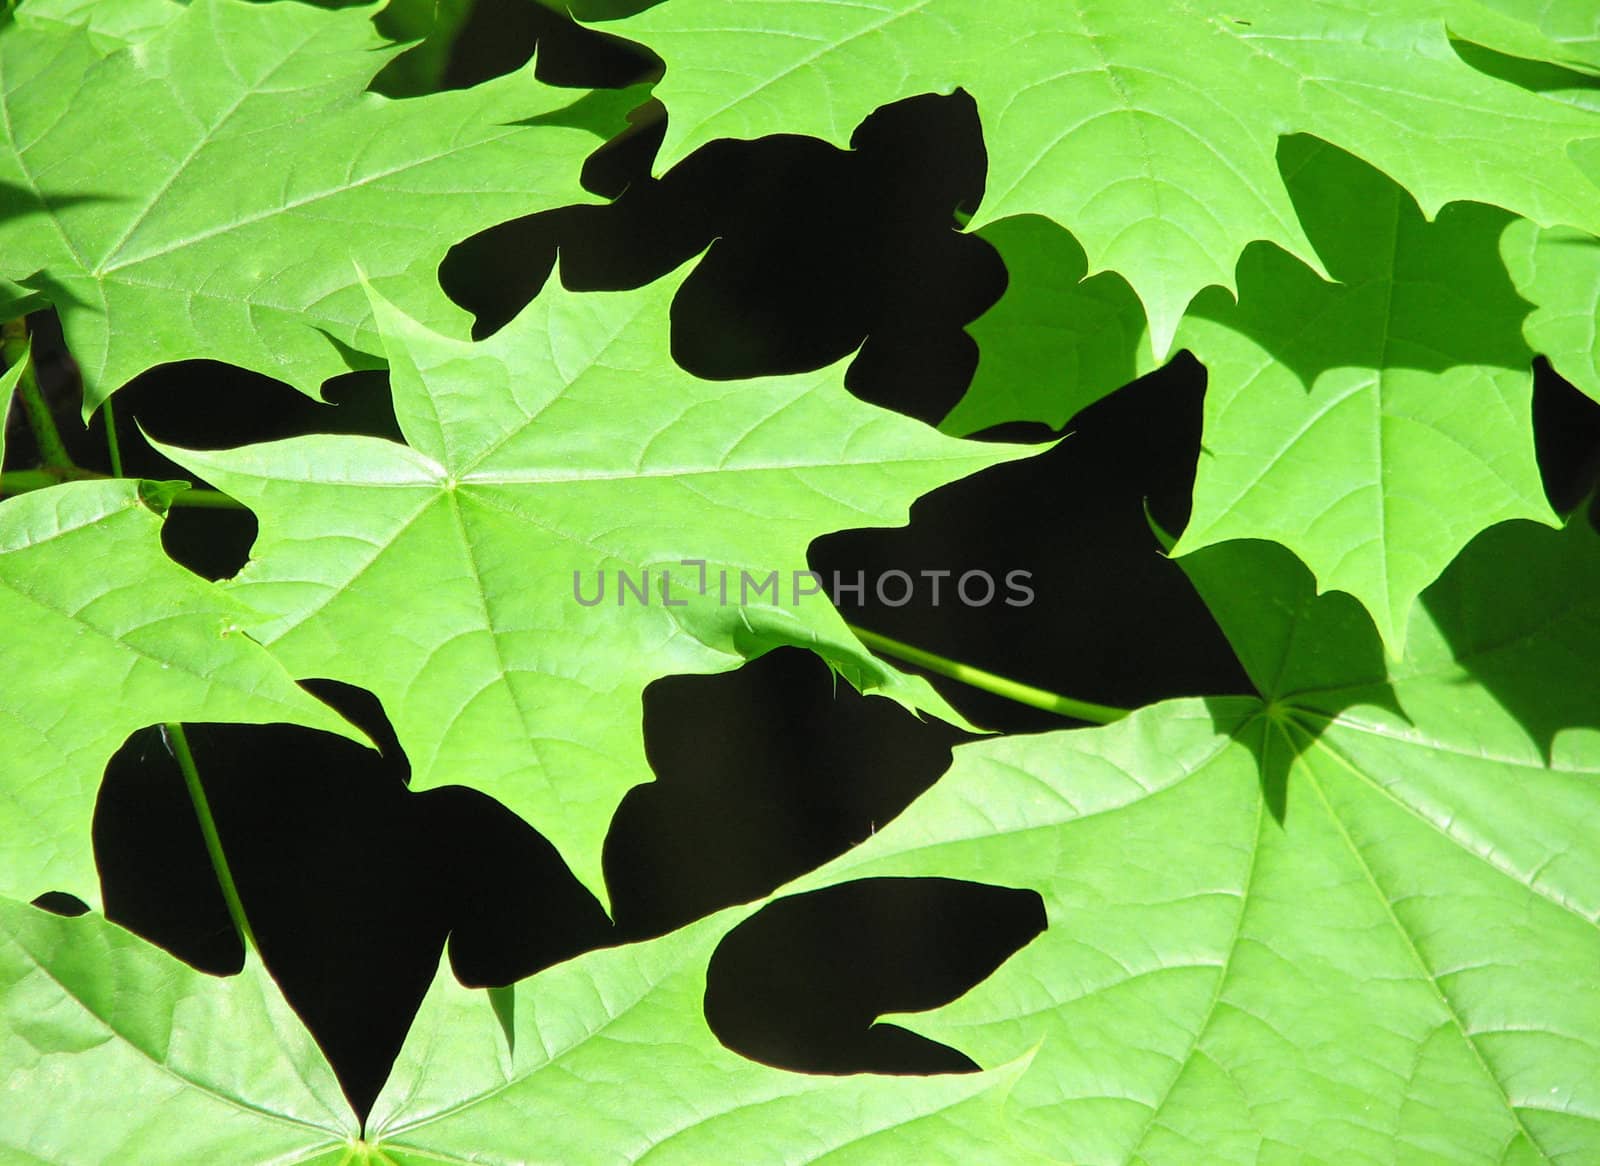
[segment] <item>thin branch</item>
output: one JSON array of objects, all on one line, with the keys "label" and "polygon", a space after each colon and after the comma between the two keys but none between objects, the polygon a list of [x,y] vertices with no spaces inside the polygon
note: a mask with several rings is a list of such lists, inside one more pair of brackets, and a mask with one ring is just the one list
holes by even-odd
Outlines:
[{"label": "thin branch", "polygon": [[168,723],[162,726],[163,738],[180,768],[200,825],[206,848],[234,926],[247,950],[259,952],[258,946],[247,918],[229,865],[227,861],[213,815],[182,725],[178,723]]},{"label": "thin branch", "polygon": [[[111,476],[73,466],[63,468],[0,472],[0,496],[8,496],[57,485],[64,481],[115,480]],[[244,510],[245,506],[230,496],[210,489],[193,487],[177,494],[170,503],[175,507]]]},{"label": "thin branch", "polygon": [[[21,401],[41,459],[46,467],[64,471],[75,468],[61,438],[48,405],[44,399],[30,361],[23,370],[18,385],[18,396]],[[25,316],[0,323],[0,356],[8,368],[29,359],[30,340]]]},{"label": "thin branch", "polygon": [[1075,699],[1022,683],[947,658],[853,625],[848,625],[864,645],[876,651],[1006,699],[1067,717],[1098,724],[1107,724],[1128,716],[1131,710]]},{"label": "thin branch", "polygon": [[112,476],[119,478],[124,476],[115,419],[115,415],[111,399],[108,397],[101,406],[104,422],[108,455]]}]

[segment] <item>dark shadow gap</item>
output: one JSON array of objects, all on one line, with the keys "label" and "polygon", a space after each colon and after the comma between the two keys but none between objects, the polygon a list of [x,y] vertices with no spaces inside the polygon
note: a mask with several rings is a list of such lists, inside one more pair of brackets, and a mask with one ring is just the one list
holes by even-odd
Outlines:
[{"label": "dark shadow gap", "polygon": [[1045,909],[1038,893],[941,878],[871,878],[775,901],[733,929],[718,946],[708,967],[705,1006],[708,1024],[725,1047],[754,1060],[797,1072],[921,1074],[975,1071],[979,1067],[963,1053],[895,1025],[875,1022],[882,1013],[926,1011],[950,1002],[990,975],[999,965],[1046,928]]},{"label": "dark shadow gap", "polygon": [[439,89],[464,89],[520,69],[536,56],[535,77],[548,85],[576,88],[619,88],[649,80],[660,73],[661,63],[648,49],[610,34],[577,24],[565,13],[536,0],[476,0],[456,35],[439,84]]},{"label": "dark shadow gap", "polygon": [[90,907],[79,898],[67,892],[51,891],[42,894],[31,901],[31,905],[63,917],[77,917],[88,913]]},{"label": "dark shadow gap", "polygon": [[666,933],[728,905],[754,900],[849,849],[884,826],[949,768],[952,745],[973,738],[939,721],[918,719],[887,699],[863,696],[835,679],[823,662],[811,652],[782,647],[732,672],[711,676],[678,676],[656,681],[644,693],[645,748],[657,780],[628,792],[615,815],[604,849],[604,867],[619,939],[633,941]]},{"label": "dark shadow gap", "polygon": [[[1146,519],[1145,505],[1164,529],[1177,533],[1186,524],[1200,444],[1205,373],[1186,352],[1162,369],[1111,394],[1076,415],[1066,437],[1048,453],[996,467],[934,491],[915,502],[906,528],[845,530],[813,541],[807,560],[826,582],[864,583],[863,593],[838,592],[846,620],[931,652],[1074,698],[1132,708],[1170,697],[1253,692],[1230,647],[1179,566],[1165,556]],[[1015,732],[1046,731],[1074,722],[954,682],[931,678],[952,705],[983,727]],[[969,571],[978,573],[963,593],[958,586]]]},{"label": "dark shadow gap", "polygon": [[[356,1112],[364,1118],[387,1075],[437,966],[448,934],[454,968],[468,983],[498,983],[526,975],[609,940],[612,928],[594,898],[577,883],[548,842],[493,800],[461,787],[410,793],[405,783],[409,769],[374,698],[349,686],[315,680],[307,686],[371,730],[387,750],[383,756],[344,739],[294,726],[191,725],[186,728],[238,889],[268,968],[327,1056]],[[107,916],[204,971],[225,975],[240,969],[244,956],[214,878],[182,778],[156,727],[135,733],[109,764],[95,813],[94,840]]]},{"label": "dark shadow gap", "polygon": [[745,378],[816,369],[855,355],[845,385],[859,397],[934,423],[961,397],[978,356],[965,327],[1000,296],[1006,280],[1002,263],[988,243],[956,229],[956,212],[981,200],[986,162],[975,106],[967,94],[918,96],[880,109],[860,123],[847,152],[815,139],[793,136],[711,143],[656,180],[649,169],[662,126],[643,113],[639,129],[587,173],[592,188],[620,192],[614,205],[566,208],[492,227],[453,248],[439,272],[450,297],[477,316],[476,336],[489,335],[515,316],[542,287],[560,250],[562,282],[573,290],[614,290],[644,286],[705,252],[678,292],[673,309],[672,353],[682,368],[707,379]]},{"label": "dark shadow gap", "polygon": [[1554,371],[1545,357],[1538,357],[1533,363],[1532,417],[1537,458],[1546,495],[1553,509],[1565,515],[1591,494],[1600,480],[1600,406]]}]

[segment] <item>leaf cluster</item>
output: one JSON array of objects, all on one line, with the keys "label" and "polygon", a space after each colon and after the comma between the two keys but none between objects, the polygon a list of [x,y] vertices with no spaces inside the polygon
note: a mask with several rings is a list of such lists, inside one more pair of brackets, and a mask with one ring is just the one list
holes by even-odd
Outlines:
[{"label": "leaf cluster", "polygon": [[[318,6],[285,0],[20,0],[0,16],[0,292],[12,441],[0,439],[0,1163],[1174,1162],[1600,1162],[1600,539],[1589,516],[1600,458],[1558,492],[1535,423],[1536,382],[1600,408],[1600,36],[1587,0],[1254,0],[1236,7],[936,0],[667,0],[541,12],[539,27],[657,64],[642,82],[574,89],[540,80],[546,59],[466,84],[452,73],[493,6],[456,2]],[[778,650],[804,654],[881,706],[969,731],[942,777],[853,842],[659,933],[570,946],[512,985],[467,986],[443,959],[375,1097],[353,1094],[281,973],[261,900],[229,863],[250,849],[183,726],[285,726],[404,764],[405,799],[463,787],[539,832],[597,911],[617,908],[608,832],[660,765],[641,724],[646,690],[666,678],[731,674]],[[969,327],[976,365],[958,400],[896,412],[862,387],[887,317],[828,360],[707,377],[679,350],[678,316],[737,240],[672,255],[632,285],[582,291],[584,256],[563,254],[542,290],[492,333],[447,293],[441,272],[530,216],[609,223],[742,141],[802,134],[862,156],[884,106],[955,92],[971,104],[988,162],[982,196],[947,192],[929,237],[999,257],[1006,287]],[[1071,428],[1186,362],[1205,371],[1202,429],[1178,523],[1139,526],[1140,553],[1172,563],[1225,642],[1249,691],[1201,691],[1122,708],[1002,676],[849,622],[814,567],[829,535],[907,524],[933,492],[1077,450],[1075,439],[1000,440]],[[849,889],[995,897],[1025,905],[1003,958],[963,957],[961,986],[885,1005],[827,994],[791,1027],[874,1026],[971,1072],[878,1073],[750,1055],[719,1011],[728,966],[784,919],[829,917]],[[95,846],[102,777],[137,740],[183,781],[244,966],[231,978],[202,973],[116,920]],[[268,420],[225,448],[189,448],[115,416],[166,365],[250,370],[320,402],[353,374],[381,375],[393,426],[281,434]],[[162,541],[182,510],[248,511],[258,528],[246,563],[211,579],[177,562]],[[986,734],[962,684],[1045,711],[1049,732]],[[597,162],[655,134],[652,168],[607,201]],[[109,442],[102,474],[51,414],[93,421]],[[324,697],[329,680],[369,692],[389,730]],[[1035,529],[1048,542],[1069,499],[1042,497]],[[56,323],[72,376],[38,357]],[[124,473],[120,443],[174,474]],[[732,200],[754,222],[777,212],[750,193]],[[85,913],[46,912],[48,893],[75,895]]]}]

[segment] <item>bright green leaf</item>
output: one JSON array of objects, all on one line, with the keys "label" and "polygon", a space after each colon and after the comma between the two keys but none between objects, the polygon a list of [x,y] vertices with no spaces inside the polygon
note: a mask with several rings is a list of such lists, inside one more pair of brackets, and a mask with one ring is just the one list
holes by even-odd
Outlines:
[{"label": "bright green leaf", "polygon": [[67,919],[0,897],[0,1090],[8,1100],[0,1110],[0,1155],[6,1162],[71,1166],[110,1163],[301,1163],[331,1166],[360,1129],[320,1051],[253,955],[241,976],[221,980],[198,972],[129,933],[94,916]]},{"label": "bright green leaf", "polygon": [[1452,34],[1470,41],[1496,45],[1511,55],[1600,73],[1600,19],[1591,0],[1478,0],[1452,11],[1449,23]]},{"label": "bright green leaf", "polygon": [[1198,301],[1180,339],[1208,368],[1204,434],[1190,522],[1173,553],[1179,555],[1228,539],[1263,538],[1284,543],[1312,569],[1321,588],[1348,591],[1367,606],[1386,642],[1399,648],[1413,600],[1477,532],[1501,520],[1527,518],[1554,523],[1535,462],[1531,410],[1531,356],[1518,327],[1526,308],[1507,279],[1497,248],[1506,213],[1473,204],[1454,204],[1428,224],[1404,192],[1365,165],[1312,139],[1290,138],[1283,145],[1283,165],[1303,221],[1340,284],[1324,283],[1280,251],[1258,246],[1241,261],[1239,305],[1216,293]]},{"label": "bright green leaf", "polygon": [[1317,595],[1308,574],[1282,547],[1242,541],[1184,559],[1266,698],[1166,702],[1105,728],[997,740],[959,747],[951,772],[903,815],[800,887],[864,877],[933,875],[1036,889],[1045,899],[1050,929],[964,998],[930,1015],[896,1021],[995,1065],[1040,1046],[1007,1103],[1016,1140],[1062,1161],[1108,1163],[1427,1163],[1586,1162],[1600,1157],[1600,683],[1591,663],[1600,656],[1600,539],[1584,524],[1563,532],[1511,523],[1484,534],[1425,596],[1412,621],[1407,658],[1389,667],[1368,620],[1347,595]]},{"label": "bright green leaf", "polygon": [[69,35],[75,30],[85,30],[101,54],[108,55],[116,50],[148,40],[181,15],[184,4],[176,0],[117,0],[113,4],[100,0],[29,0],[19,17],[26,26],[41,29],[53,27]]},{"label": "bright green leaf", "polygon": [[893,0],[870,6],[838,0],[674,0],[604,28],[646,43],[667,61],[657,93],[671,116],[658,164],[663,169],[712,139],[793,131],[845,145],[854,126],[876,107],[915,94],[964,88],[976,98],[989,156],[988,192],[973,225],[1019,214],[1041,214],[1072,230],[1087,252],[1089,271],[1115,270],[1125,276],[1147,308],[1156,356],[1164,357],[1186,305],[1207,284],[1233,289],[1235,262],[1251,240],[1270,240],[1309,263],[1317,263],[1273,164],[1279,135],[1300,131],[1339,145],[1393,176],[1431,215],[1447,202],[1470,199],[1505,207],[1539,222],[1600,231],[1600,193],[1566,152],[1571,143],[1600,136],[1593,117],[1491,79],[1457,57],[1445,32],[1451,14],[1474,0],[1414,0],[1371,8],[1319,0],[1260,0],[1229,10],[1189,2],[1152,7],[1102,0],[1067,6],[1043,0],[979,6],[959,0]]},{"label": "bright green leaf", "polygon": [[369,1120],[364,1142],[322,1056],[254,957],[239,976],[220,980],[201,974],[101,918],[66,919],[0,899],[0,1086],[9,1102],[0,1113],[0,1147],[25,1162],[69,1166],[114,1162],[343,1164],[351,1161],[406,1166],[468,1161],[493,1166],[539,1163],[871,1163],[889,1160],[954,1165],[1028,1162],[1006,1144],[997,1109],[1021,1065],[984,1073],[913,1078],[797,1075],[749,1061],[725,1049],[705,1025],[701,1006],[710,951],[729,925],[753,909],[740,907],[650,943],[591,953],[517,985],[512,992],[513,1046],[481,993],[465,990],[442,968]]},{"label": "bright green leaf", "polygon": [[31,359],[31,345],[30,351],[17,361],[0,376],[0,466],[3,466],[6,446],[6,433],[9,410],[18,385]]},{"label": "bright green leaf", "polygon": [[[905,522],[910,501],[934,487],[1037,449],[961,442],[851,397],[840,385],[842,368],[752,381],[708,382],[684,374],[668,356],[669,306],[683,271],[640,291],[578,296],[552,283],[510,326],[478,345],[447,338],[380,304],[398,418],[410,446],[365,437],[317,436],[217,452],[164,451],[258,513],[262,535],[232,591],[267,616],[249,629],[291,668],[366,686],[382,699],[413,765],[413,789],[464,783],[494,796],[546,833],[585,884],[601,896],[600,844],[622,793],[650,777],[641,740],[641,690],[663,674],[722,672],[781,644],[814,649],[857,686],[958,720],[923,680],[906,677],[867,654],[804,572],[806,544],[828,530]],[[621,590],[618,572],[643,589],[649,601]],[[744,583],[772,579],[779,589],[763,596]]]},{"label": "bright green leaf", "polygon": [[132,731],[158,721],[192,721],[300,724],[361,739],[336,714],[298,688],[279,663],[240,630],[252,614],[220,588],[171,562],[159,546],[160,518],[142,497],[153,484],[123,480],[66,484],[0,502],[0,625],[6,629],[5,667],[0,668],[0,733],[6,744],[0,759],[0,894],[23,898],[61,889],[93,903],[98,896],[89,829],[104,765]]},{"label": "bright green leaf", "polygon": [[998,1119],[999,1103],[1023,1064],[1002,1066],[987,1073],[900,1078],[871,1075],[824,1076],[789,1073],[742,1058],[723,1047],[706,1027],[702,1009],[708,963],[717,939],[754,908],[745,906],[711,917],[651,943],[595,952],[516,985],[512,1047],[481,994],[464,990],[442,969],[368,1121],[369,1138],[400,1165],[468,1160],[495,1163],[643,1162],[697,1166],[708,1163],[1026,1163],[1034,1159],[1013,1149]]},{"label": "bright green leaf", "polygon": [[[1600,785],[1600,691],[1571,681],[1570,662],[1600,652],[1599,540],[1585,525],[1558,532],[1516,523],[1486,533],[1429,592],[1414,620],[1407,659],[1389,668],[1362,611],[1345,595],[1316,596],[1309,576],[1282,548],[1241,542],[1200,552],[1186,562],[1269,699],[1167,702],[1111,726],[964,745],[949,775],[903,815],[798,888],[862,877],[943,875],[1038,889],[1051,928],[960,1001],[927,1016],[894,1018],[997,1067],[985,1075],[929,1078],[821,1077],[782,1073],[738,1058],[714,1040],[699,1011],[713,945],[755,906],[734,908],[651,943],[588,953],[512,989],[509,1045],[499,1015],[441,971],[358,1144],[329,1098],[327,1075],[253,961],[237,981],[212,981],[92,916],[71,921],[0,903],[9,1097],[0,1137],[35,1161],[177,1160],[336,1162],[339,1150],[391,1163],[578,1161],[1255,1163],[1264,1160],[1415,1163],[1586,1161],[1600,1151]],[[89,1104],[105,1115],[81,1144],[70,1117]]]},{"label": "bright green leaf", "polygon": [[42,310],[48,306],[41,296],[9,280],[0,279],[0,320],[12,319],[33,312]]},{"label": "bright green leaf", "polygon": [[[984,358],[948,432],[1024,417],[1055,424],[1156,364],[1176,332],[1209,367],[1206,431],[1192,520],[1177,549],[1260,696],[1165,702],[1109,727],[964,746],[945,780],[865,843],[781,895],[867,876],[964,878],[1038,891],[1051,927],[960,1001],[907,1022],[985,1065],[976,1076],[900,1078],[789,1075],[723,1048],[702,1017],[708,959],[753,903],[644,944],[590,952],[485,999],[439,973],[362,1139],[323,1060],[256,960],[232,982],[201,976],[100,918],[63,920],[0,897],[0,1161],[367,1166],[617,1162],[1590,1163],[1600,1157],[1600,538],[1581,521],[1553,530],[1532,452],[1529,363],[1538,351],[1599,401],[1600,27],[1592,0],[1247,0],[1225,11],[1194,4],[795,0],[576,0],[576,11],[664,51],[668,164],[711,137],[809,129],[840,143],[880,103],[962,85],[975,96],[992,163],[981,233],[1006,254],[1011,287],[974,330]],[[577,297],[554,285],[502,334],[476,345],[435,279],[445,248],[488,224],[576,200],[582,156],[619,125],[630,95],[556,93],[521,71],[466,92],[395,102],[363,90],[430,88],[447,34],[405,59],[379,33],[427,28],[437,0],[345,9],[235,0],[19,0],[0,17],[0,319],[56,301],[94,404],[151,363],[210,356],[262,369],[313,393],[326,375],[388,356],[404,443],[328,435],[181,457],[261,515],[255,561],[223,587],[190,576],[160,554],[157,517],[178,483],[82,482],[1,503],[0,896],[93,891],[89,822],[104,761],[134,727],[162,720],[287,720],[352,733],[290,678],[328,675],[374,689],[398,728],[420,787],[462,782],[497,795],[549,835],[598,891],[600,842],[623,790],[646,779],[640,691],[659,675],[725,671],[779,644],[813,649],[857,686],[953,717],[929,690],[871,658],[824,598],[795,589],[809,541],[828,530],[900,522],[920,493],[1028,450],[958,442],[848,396],[840,368],[750,382],[696,382],[669,360],[668,308],[682,274],[637,292]]]},{"label": "bright green leaf", "polygon": [[[1480,529],[1519,516],[1553,523],[1533,455],[1531,343],[1564,370],[1593,359],[1595,299],[1600,265],[1569,231],[1548,236],[1569,241],[1561,251],[1528,222],[1485,207],[1457,203],[1427,224],[1403,191],[1363,164],[1310,138],[1286,138],[1279,157],[1301,219],[1339,284],[1326,284],[1282,252],[1256,246],[1240,262],[1240,302],[1214,292],[1198,300],[1179,337],[1208,367],[1205,426],[1192,519],[1177,549],[1178,554],[1230,538],[1270,538],[1291,547],[1314,569],[1323,587],[1351,592],[1371,609],[1387,640],[1397,645],[1414,597]],[[988,229],[1011,274],[1006,295],[971,328],[983,352],[973,384],[944,427],[965,431],[1008,420],[1037,420],[1056,426],[1121,383],[1150,369],[1148,350],[1132,347],[1136,320],[1112,275],[1076,283],[1075,243],[1062,229],[1033,218]],[[1529,309],[1521,295],[1574,306],[1568,315]],[[1513,289],[1500,253],[1520,285]]]},{"label": "bright green leaf", "polygon": [[1594,400],[1600,403],[1600,238],[1568,229],[1542,230],[1526,220],[1517,220],[1508,225],[1500,241],[1505,264],[1521,295],[1536,305],[1522,328],[1529,347],[1547,357],[1555,370]]},{"label": "bright green leaf", "polygon": [[1067,231],[1038,216],[1024,216],[992,224],[980,233],[1004,258],[1010,279],[1004,296],[969,328],[983,355],[969,390],[939,426],[946,432],[965,435],[1000,423],[1022,420],[1039,421],[1059,430],[1077,412],[1155,367],[1142,306],[1125,281],[1112,272],[1088,276],[1083,250]]},{"label": "bright green leaf", "polygon": [[191,6],[140,6],[139,13],[168,15],[158,29],[139,25],[128,42],[50,19],[72,5],[47,4],[36,22],[27,3],[0,28],[0,273],[48,296],[61,312],[67,340],[85,376],[85,415],[126,380],[161,361],[210,357],[269,373],[313,395],[324,378],[370,360],[379,345],[355,265],[385,294],[434,327],[464,331],[467,317],[439,289],[435,270],[450,245],[483,227],[559,204],[594,201],[578,185],[581,160],[607,132],[621,128],[631,97],[618,93],[588,97],[543,86],[526,69],[469,90],[394,102],[362,90],[396,50],[374,32],[371,7],[329,11],[298,4],[198,0]]},{"label": "bright green leaf", "polygon": [[[1600,78],[1589,66],[1571,60],[1566,47],[1554,44],[1531,27],[1492,16],[1491,31],[1481,28],[1452,29],[1452,35],[1463,34],[1452,43],[1462,59],[1487,75],[1594,114],[1600,113]],[[1568,153],[1592,178],[1600,178],[1592,141],[1575,143]],[[1479,39],[1499,46],[1493,50],[1482,46]]]}]

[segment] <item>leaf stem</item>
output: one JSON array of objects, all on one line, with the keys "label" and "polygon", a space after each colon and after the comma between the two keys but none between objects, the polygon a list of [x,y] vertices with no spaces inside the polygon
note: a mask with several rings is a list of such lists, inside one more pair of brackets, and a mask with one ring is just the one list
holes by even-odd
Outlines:
[{"label": "leaf stem", "polygon": [[[42,462],[47,467],[59,470],[70,470],[74,467],[56,426],[49,407],[42,394],[31,363],[22,372],[18,385],[18,392]],[[29,358],[29,334],[25,317],[17,317],[0,324],[0,355],[8,368]]]},{"label": "leaf stem", "polygon": [[1035,708],[1095,724],[1108,724],[1127,716],[1131,710],[1079,700],[1015,681],[975,667],[952,660],[854,625],[847,625],[865,645],[876,651],[998,696]]},{"label": "leaf stem", "polygon": [[59,484],[63,482],[101,478],[103,475],[73,467],[64,467],[57,469],[42,469],[11,471],[0,474],[0,495],[15,495]]},{"label": "leaf stem", "polygon": [[217,878],[231,919],[247,951],[259,951],[225,855],[208,800],[203,788],[182,724],[171,722],[162,726],[162,735],[169,749],[179,765],[201,828],[209,858]]},{"label": "leaf stem", "polygon": [[248,509],[245,505],[230,496],[213,490],[192,486],[172,497],[171,505],[179,507],[236,510]]},{"label": "leaf stem", "polygon": [[109,396],[101,406],[104,421],[106,442],[112,477],[119,478],[124,476],[112,402]]},{"label": "leaf stem", "polygon": [[[72,466],[0,473],[0,495],[8,496],[57,485],[64,481],[95,480],[113,480],[110,476]],[[170,505],[183,507],[243,510],[245,506],[230,496],[213,490],[193,487],[176,495]]]}]

